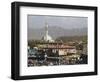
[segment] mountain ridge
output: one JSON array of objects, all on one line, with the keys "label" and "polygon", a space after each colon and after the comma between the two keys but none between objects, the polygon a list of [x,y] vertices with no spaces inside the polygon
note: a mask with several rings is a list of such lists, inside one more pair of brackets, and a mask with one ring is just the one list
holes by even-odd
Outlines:
[{"label": "mountain ridge", "polygon": [[[48,34],[54,39],[59,38],[57,37],[68,36],[82,36],[87,35],[87,28],[86,27],[82,28],[72,28],[74,29],[68,28],[70,29],[66,28],[59,27],[53,26],[49,27],[48,28]],[[28,28],[28,40],[36,39],[34,40],[38,39],[36,40],[41,40],[41,39],[45,34],[45,29],[43,28]]]}]

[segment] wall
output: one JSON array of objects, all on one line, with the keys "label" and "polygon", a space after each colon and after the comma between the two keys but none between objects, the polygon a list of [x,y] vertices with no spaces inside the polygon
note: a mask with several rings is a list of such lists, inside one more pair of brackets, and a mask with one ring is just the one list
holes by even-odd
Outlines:
[{"label": "wall", "polygon": [[[13,0],[1,0],[0,3],[0,82],[12,82],[14,81],[10,79],[11,65],[11,2],[15,1]],[[98,6],[98,10],[100,9],[100,0],[19,0],[22,1],[34,2],[49,3],[65,4],[80,5],[85,5],[94,6]],[[48,82],[46,81],[50,82],[55,81],[55,82],[59,81],[64,82],[68,81],[69,82],[77,82],[79,81],[84,82],[88,81],[90,82],[92,81],[99,82],[99,79],[100,75],[96,76],[89,76],[79,77],[75,77],[59,78],[47,79],[31,80],[26,80],[26,82],[30,81],[30,82],[34,81],[35,82],[39,82],[41,81]],[[98,21],[100,21],[100,16],[98,16]],[[97,29],[99,29],[99,32],[98,32],[100,36],[100,28]],[[100,15],[100,11],[98,11],[98,15],[99,13]],[[100,24],[98,24],[98,28],[100,26]],[[99,48],[100,48],[100,44],[99,42]],[[99,41],[100,42],[100,38],[99,39],[98,43]],[[99,59],[100,57],[100,55],[98,57]],[[100,51],[99,50],[99,54],[100,54]],[[100,64],[99,67],[100,69]],[[100,63],[100,60],[99,61]],[[100,74],[100,71],[99,72]]]}]

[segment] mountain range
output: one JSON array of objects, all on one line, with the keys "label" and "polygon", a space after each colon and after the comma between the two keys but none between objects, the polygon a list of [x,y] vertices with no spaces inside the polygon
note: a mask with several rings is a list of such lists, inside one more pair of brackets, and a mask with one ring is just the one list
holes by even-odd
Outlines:
[{"label": "mountain range", "polygon": [[[87,31],[88,33],[87,28],[88,27],[80,28],[75,28],[71,29],[69,26],[69,28],[65,28],[54,26],[50,27],[48,29],[48,34],[54,39],[64,36],[67,36],[65,37],[70,36],[82,36],[87,35]],[[28,40],[41,40],[41,39],[45,34],[45,29],[43,28],[28,28]]]}]

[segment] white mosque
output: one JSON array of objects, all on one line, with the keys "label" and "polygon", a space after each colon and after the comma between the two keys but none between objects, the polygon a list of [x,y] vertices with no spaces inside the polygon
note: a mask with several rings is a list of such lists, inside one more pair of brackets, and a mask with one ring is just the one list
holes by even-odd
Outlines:
[{"label": "white mosque", "polygon": [[48,33],[48,25],[46,21],[45,24],[45,34],[42,38],[43,41],[50,42],[54,42],[54,40],[52,38]]}]

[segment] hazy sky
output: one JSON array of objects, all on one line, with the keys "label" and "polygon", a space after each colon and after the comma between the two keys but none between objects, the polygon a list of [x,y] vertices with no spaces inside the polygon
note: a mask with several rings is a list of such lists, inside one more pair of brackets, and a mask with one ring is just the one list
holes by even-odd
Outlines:
[{"label": "hazy sky", "polygon": [[86,17],[75,17],[61,16],[50,16],[36,15],[28,15],[28,28],[44,28],[45,24],[45,22],[47,22],[49,26],[58,26],[64,28],[68,28],[66,29],[71,28],[69,29],[78,28],[86,28],[87,26],[88,18]]}]

